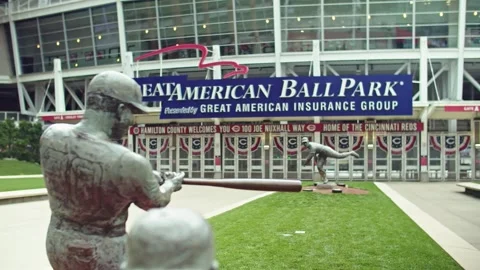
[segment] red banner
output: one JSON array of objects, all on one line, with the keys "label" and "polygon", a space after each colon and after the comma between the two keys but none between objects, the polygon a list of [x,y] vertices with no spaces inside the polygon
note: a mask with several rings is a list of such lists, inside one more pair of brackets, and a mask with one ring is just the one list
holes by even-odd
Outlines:
[{"label": "red banner", "polygon": [[43,116],[41,117],[42,121],[61,121],[76,120],[80,120],[83,118],[83,114],[78,114],[74,115],[55,115]]},{"label": "red banner", "polygon": [[274,133],[305,133],[322,132],[327,133],[366,132],[370,131],[379,132],[419,132],[423,130],[423,123],[419,122],[392,122],[390,123],[342,123],[304,124],[244,124],[222,125],[183,126],[147,126],[143,127],[135,126],[130,128],[130,134],[137,135],[141,134],[150,135],[192,134],[232,133],[263,133],[267,132]]},{"label": "red banner", "polygon": [[322,127],[321,132],[327,133],[328,132],[342,132],[360,132],[360,133],[372,131],[373,132],[418,132],[422,131],[424,127],[422,122],[385,122],[383,123],[324,123]]},{"label": "red banner", "polygon": [[461,106],[456,105],[452,106],[445,106],[444,109],[445,112],[479,112],[480,110],[480,106]]}]

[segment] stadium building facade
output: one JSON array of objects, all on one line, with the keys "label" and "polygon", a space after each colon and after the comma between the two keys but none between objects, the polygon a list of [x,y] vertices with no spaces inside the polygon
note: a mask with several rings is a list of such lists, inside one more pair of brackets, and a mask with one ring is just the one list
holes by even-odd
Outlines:
[{"label": "stadium building facade", "polygon": [[[153,110],[147,115],[136,115],[136,122],[122,143],[150,159],[154,169],[185,171],[189,177],[260,177],[311,179],[318,177],[313,165],[301,166],[307,154],[299,143],[302,136],[326,144],[339,151],[356,150],[361,156],[357,159],[329,160],[326,169],[330,180],[425,181],[467,181],[480,179],[480,83],[480,0],[155,0],[137,1],[104,0],[18,0],[0,4],[0,56],[4,61],[0,69],[0,86],[16,93],[21,116],[38,118],[46,123],[80,121],[85,104],[85,89],[93,75],[106,70],[120,71],[139,80],[146,101]],[[206,68],[201,65],[202,47],[207,49],[204,63],[215,63]],[[355,98],[343,99],[346,90]],[[159,54],[158,49],[170,50]],[[175,103],[169,103],[176,94]],[[243,96],[237,96],[241,88]]]}]

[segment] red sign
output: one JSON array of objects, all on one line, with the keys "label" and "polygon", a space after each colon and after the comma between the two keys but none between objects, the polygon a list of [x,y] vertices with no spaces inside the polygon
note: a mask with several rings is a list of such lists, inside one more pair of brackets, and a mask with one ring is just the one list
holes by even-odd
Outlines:
[{"label": "red sign", "polygon": [[480,110],[480,106],[460,106],[454,105],[456,106],[445,106],[444,109],[445,112],[479,112]]},{"label": "red sign", "polygon": [[361,133],[370,131],[377,132],[417,132],[422,131],[424,127],[422,122],[393,122],[375,123],[324,123],[321,129],[321,132],[361,132]]},{"label": "red sign", "polygon": [[43,116],[41,117],[42,121],[57,121],[80,120],[83,118],[83,114],[77,114],[75,115],[57,115]]},{"label": "red sign", "polygon": [[225,133],[263,133],[267,132],[276,133],[302,133],[325,132],[337,132],[341,133],[352,132],[366,132],[370,131],[381,132],[418,132],[423,130],[423,122],[392,122],[390,123],[361,123],[305,124],[244,124],[222,125],[185,126],[147,126],[143,127],[135,126],[130,128],[130,134],[136,135],[140,134],[151,135],[189,134],[202,134]]}]

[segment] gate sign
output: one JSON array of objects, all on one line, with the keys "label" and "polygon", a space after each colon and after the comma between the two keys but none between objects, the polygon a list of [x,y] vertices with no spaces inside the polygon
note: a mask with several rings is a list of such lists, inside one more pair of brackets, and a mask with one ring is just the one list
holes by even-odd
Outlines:
[{"label": "gate sign", "polygon": [[143,102],[160,102],[160,119],[222,118],[255,117],[326,116],[359,116],[412,115],[413,109],[412,97],[413,93],[412,75],[356,75],[344,77],[340,76],[306,77],[257,78],[218,80],[188,80],[186,76],[155,77],[135,78],[142,88]]}]

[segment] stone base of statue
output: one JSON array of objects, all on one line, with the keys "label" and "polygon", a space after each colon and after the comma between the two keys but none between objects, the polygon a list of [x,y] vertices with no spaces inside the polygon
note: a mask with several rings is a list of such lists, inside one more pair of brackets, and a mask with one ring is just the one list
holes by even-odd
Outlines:
[{"label": "stone base of statue", "polygon": [[364,195],[370,193],[366,190],[355,188],[349,187],[349,186],[343,183],[328,182],[326,183],[320,182],[318,183],[314,183],[314,186],[307,186],[303,187],[303,191],[307,192],[311,192],[321,194],[349,194]]},{"label": "stone base of statue", "polygon": [[328,189],[332,189],[337,186],[336,185],[333,181],[333,183],[329,183],[317,182],[318,183],[314,183],[315,189],[321,189],[325,190]]}]

